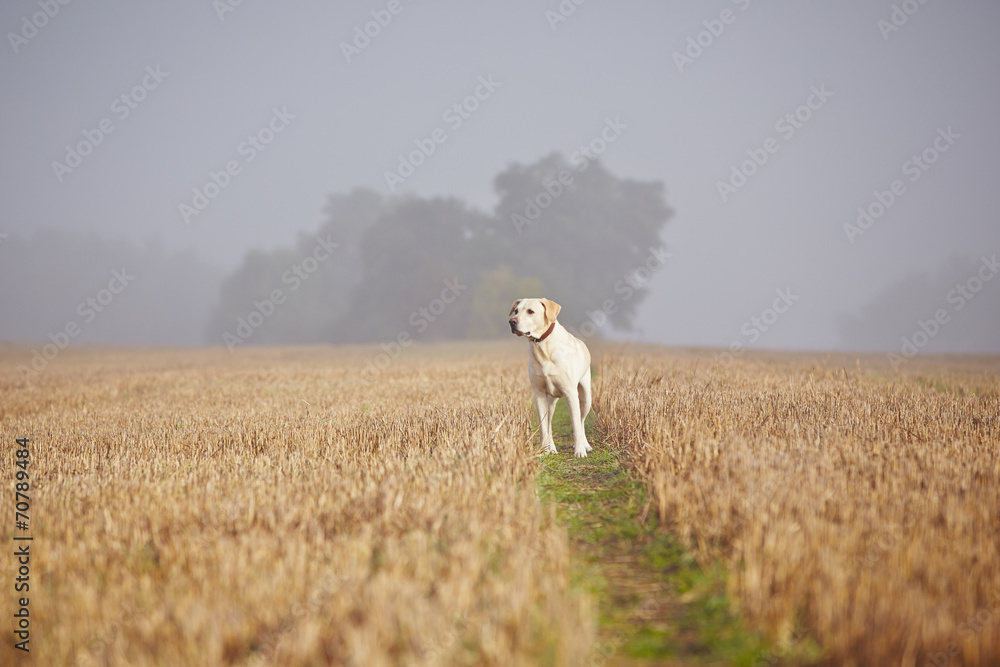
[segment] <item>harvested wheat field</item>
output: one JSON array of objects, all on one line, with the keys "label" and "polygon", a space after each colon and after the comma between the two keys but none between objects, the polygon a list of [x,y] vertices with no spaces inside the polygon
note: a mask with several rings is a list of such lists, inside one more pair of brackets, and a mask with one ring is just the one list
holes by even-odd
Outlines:
[{"label": "harvested wheat field", "polygon": [[[904,374],[894,374],[879,358],[839,359],[802,355],[757,355],[723,364],[709,352],[595,346],[594,453],[577,461],[564,434],[556,456],[540,456],[523,346],[512,343],[413,346],[378,375],[363,372],[379,348],[293,348],[222,350],[69,349],[36,378],[22,378],[23,349],[0,349],[0,474],[9,555],[30,534],[30,654],[14,649],[16,558],[4,556],[2,664],[73,665],[491,665],[814,664],[988,665],[1000,663],[1000,362],[996,359],[915,359]],[[14,527],[16,471],[28,470],[30,529]],[[15,465],[25,448],[14,439],[28,438],[26,467]]]},{"label": "harvested wheat field", "polygon": [[621,450],[647,486],[664,526],[695,547],[701,561],[726,563],[730,597],[748,623],[776,642],[768,657],[788,657],[795,663],[796,647],[813,637],[824,650],[825,662],[836,665],[1000,665],[1000,364],[996,358],[915,359],[904,374],[893,373],[884,358],[826,358],[804,355],[763,355],[721,363],[699,355],[648,349],[644,352],[609,356],[601,366],[601,390],[596,405],[607,441]]}]

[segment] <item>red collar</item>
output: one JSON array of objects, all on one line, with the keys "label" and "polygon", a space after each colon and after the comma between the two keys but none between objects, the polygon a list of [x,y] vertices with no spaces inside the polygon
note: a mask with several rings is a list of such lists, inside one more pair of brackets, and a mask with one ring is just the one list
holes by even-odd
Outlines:
[{"label": "red collar", "polygon": [[546,339],[552,332],[554,330],[555,322],[552,322],[548,328],[543,335],[537,338],[530,338],[531,341],[536,344],[540,343]]}]

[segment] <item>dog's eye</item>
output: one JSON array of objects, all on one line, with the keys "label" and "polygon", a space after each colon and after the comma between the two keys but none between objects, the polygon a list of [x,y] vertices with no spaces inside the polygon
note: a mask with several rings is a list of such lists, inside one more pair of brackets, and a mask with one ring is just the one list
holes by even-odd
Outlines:
[{"label": "dog's eye", "polygon": [[534,314],[534,311],[529,309],[528,311],[527,309],[527,314]]}]

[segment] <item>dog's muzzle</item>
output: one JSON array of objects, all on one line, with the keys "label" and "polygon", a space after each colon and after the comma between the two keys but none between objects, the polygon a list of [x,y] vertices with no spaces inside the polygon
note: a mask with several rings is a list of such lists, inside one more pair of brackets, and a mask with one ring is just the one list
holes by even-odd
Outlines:
[{"label": "dog's muzzle", "polygon": [[511,333],[520,336],[523,334],[517,330],[515,321],[510,319],[509,323],[511,331]]}]

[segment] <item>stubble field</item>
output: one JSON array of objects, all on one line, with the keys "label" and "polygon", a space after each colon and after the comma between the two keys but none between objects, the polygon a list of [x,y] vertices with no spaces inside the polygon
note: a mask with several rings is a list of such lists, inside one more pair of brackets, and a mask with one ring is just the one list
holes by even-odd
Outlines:
[{"label": "stubble field", "polygon": [[[21,378],[22,348],[0,350],[0,463],[7,553],[14,549],[15,438],[30,438],[31,654],[13,649],[16,563],[11,555],[0,559],[4,579],[2,664],[52,665],[427,665],[759,663],[898,664],[995,664],[1000,662],[1000,363],[997,359],[915,360],[899,375],[879,359],[760,354],[722,365],[708,352],[595,346],[595,449],[604,455],[576,461],[564,439],[557,457],[540,457],[523,346],[513,343],[415,346],[375,377],[362,373],[378,348],[250,349],[231,355],[224,350],[67,350],[36,379]],[[675,534],[706,572],[723,568],[725,603],[758,649],[752,656],[716,650],[710,642],[680,653],[675,644],[643,654],[621,643],[608,655],[607,600],[579,576],[578,528],[538,493],[557,465],[582,474],[610,461],[629,472],[649,502],[631,518],[655,532]],[[621,613],[631,622],[671,627],[676,609],[695,595],[665,584],[643,589],[671,599],[659,618]],[[652,610],[647,599],[628,602]]]},{"label": "stubble field", "polygon": [[664,526],[695,547],[702,562],[723,561],[727,569],[730,598],[750,624],[776,643],[769,655],[795,661],[811,637],[824,649],[824,661],[834,665],[1000,665],[1000,370],[996,358],[915,359],[904,374],[895,374],[884,357],[828,357],[764,354],[726,364],[710,363],[703,357],[652,350],[608,359],[602,368],[602,393],[598,406],[607,442],[625,451],[650,492]]}]

